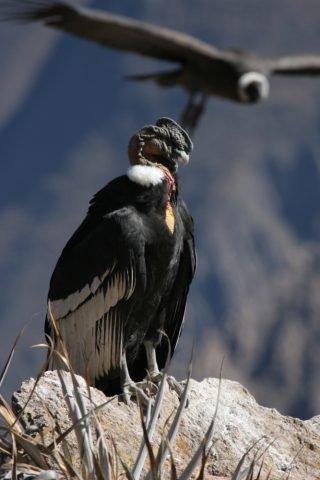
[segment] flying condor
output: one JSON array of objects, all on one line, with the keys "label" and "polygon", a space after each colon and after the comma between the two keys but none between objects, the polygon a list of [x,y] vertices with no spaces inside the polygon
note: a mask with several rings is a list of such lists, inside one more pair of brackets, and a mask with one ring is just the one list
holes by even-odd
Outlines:
[{"label": "flying condor", "polygon": [[[303,54],[291,55],[275,58],[263,58],[242,49],[219,49],[196,38],[171,29],[98,10],[90,9],[77,5],[72,5],[64,1],[46,0],[22,0],[2,1],[2,18],[15,20],[40,21],[49,26],[98,43],[108,47],[140,54],[173,63],[175,67],[168,71],[137,75],[131,78],[139,80],[153,80],[163,86],[181,85],[190,93],[190,99],[182,115],[182,125],[192,130],[195,126],[205,106],[207,96],[213,95],[245,104],[252,104],[268,97],[269,93],[269,78],[272,74],[289,75],[320,75],[320,54]],[[200,98],[197,102],[196,94],[200,94]]]},{"label": "flying condor", "polygon": [[[135,390],[135,382],[140,382],[147,376],[154,382],[158,381],[168,353],[168,339],[173,354],[182,329],[188,291],[195,271],[195,256],[192,219],[180,195],[177,172],[177,161],[187,165],[192,147],[188,134],[173,120],[161,117],[154,125],[146,126],[133,135],[128,145],[128,154],[131,165],[126,174],[115,179],[109,183],[93,197],[86,217],[65,246],[52,275],[48,297],[48,310],[45,329],[47,334],[54,339],[51,315],[55,318],[76,373],[89,377],[90,384],[99,388],[109,395],[123,393],[127,402]],[[57,360],[53,360],[51,368],[58,368]]]}]

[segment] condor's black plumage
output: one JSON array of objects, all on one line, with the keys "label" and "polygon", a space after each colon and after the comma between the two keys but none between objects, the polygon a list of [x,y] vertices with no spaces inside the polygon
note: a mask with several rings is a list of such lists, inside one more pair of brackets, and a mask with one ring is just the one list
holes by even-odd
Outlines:
[{"label": "condor's black plumage", "polygon": [[[166,358],[168,345],[161,332],[165,332],[169,339],[173,353],[181,331],[188,289],[195,271],[195,257],[193,237],[193,222],[179,193],[177,174],[177,160],[187,163],[192,144],[187,134],[171,119],[161,119],[154,125],[145,127],[133,136],[129,144],[129,158],[132,165],[127,174],[113,180],[93,197],[87,216],[68,242],[59,259],[52,276],[48,298],[52,314],[56,320],[76,372],[83,375],[88,371],[91,384],[98,386],[108,394],[124,392],[129,397],[133,383],[142,380],[148,372],[152,379],[157,380]],[[46,322],[46,332],[53,336],[49,313]]]}]

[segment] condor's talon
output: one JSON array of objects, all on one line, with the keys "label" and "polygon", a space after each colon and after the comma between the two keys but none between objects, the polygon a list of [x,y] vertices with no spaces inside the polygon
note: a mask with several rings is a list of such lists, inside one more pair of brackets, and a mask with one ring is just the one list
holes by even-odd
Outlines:
[{"label": "condor's talon", "polygon": [[147,380],[143,380],[143,381],[137,383],[137,387],[142,391],[144,392],[144,394],[151,397],[156,395],[158,388],[156,384],[151,382]]},{"label": "condor's talon", "polygon": [[[170,389],[176,392],[179,398],[179,400],[181,400],[184,390],[185,386],[179,382],[172,376],[168,376],[167,379],[168,384]],[[187,400],[186,406],[188,406],[188,402]]]},{"label": "condor's talon", "polygon": [[141,403],[143,407],[147,407],[151,401],[147,394],[142,389],[140,384],[137,384],[133,382],[132,383],[128,383],[123,386],[123,392],[120,396],[119,394],[119,399],[123,401],[126,405],[129,405],[132,397],[134,398]]},{"label": "condor's talon", "polygon": [[159,371],[157,375],[158,376],[150,377],[149,375],[146,377],[140,382],[138,382],[138,386],[148,393],[148,394],[152,396],[156,395],[159,389],[159,385],[162,379],[162,375]]}]

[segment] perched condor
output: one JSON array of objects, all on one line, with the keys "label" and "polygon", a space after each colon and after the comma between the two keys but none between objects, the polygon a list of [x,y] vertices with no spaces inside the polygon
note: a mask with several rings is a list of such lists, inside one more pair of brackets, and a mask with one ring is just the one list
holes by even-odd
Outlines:
[{"label": "perched condor", "polygon": [[[136,389],[136,382],[142,381],[146,376],[155,382],[159,381],[160,371],[164,366],[168,352],[168,339],[173,355],[182,327],[188,290],[195,271],[195,256],[192,218],[179,194],[177,163],[187,164],[192,147],[192,143],[187,133],[173,120],[161,117],[154,125],[147,126],[138,131],[129,141],[128,152],[131,165],[126,175],[120,176],[109,183],[93,197],[86,217],[65,246],[52,275],[48,297],[48,312],[46,320],[46,333],[54,339],[51,315],[55,318],[75,372],[89,377],[90,384],[99,388],[109,395],[123,393],[127,402]],[[54,360],[50,368],[57,368],[58,361]]]}]

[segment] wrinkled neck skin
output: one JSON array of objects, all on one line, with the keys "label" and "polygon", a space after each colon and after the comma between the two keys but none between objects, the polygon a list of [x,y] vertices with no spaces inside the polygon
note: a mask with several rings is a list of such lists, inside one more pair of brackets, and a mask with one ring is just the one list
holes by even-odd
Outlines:
[{"label": "wrinkled neck skin", "polygon": [[139,163],[158,168],[162,170],[165,176],[168,191],[167,198],[167,205],[169,206],[172,202],[176,204],[176,198],[178,191],[177,168],[175,161],[174,163],[174,171],[164,164],[166,159],[161,159],[161,163],[158,163],[159,157],[153,156],[152,160],[145,157],[141,157]]},{"label": "wrinkled neck skin", "polygon": [[160,168],[163,172],[165,176],[168,190],[167,205],[171,205],[171,202],[176,203],[176,197],[178,192],[177,169],[177,165],[175,161],[155,154],[152,155],[151,152],[146,153],[142,139],[138,134],[131,139],[128,148],[128,154],[131,165],[146,165]]},{"label": "wrinkled neck skin", "polygon": [[176,175],[172,174],[168,168],[161,164],[153,164],[156,166],[161,169],[164,173],[167,185],[168,192],[167,195],[167,206],[170,206],[172,201],[175,203],[175,201],[177,190],[177,180]]}]

